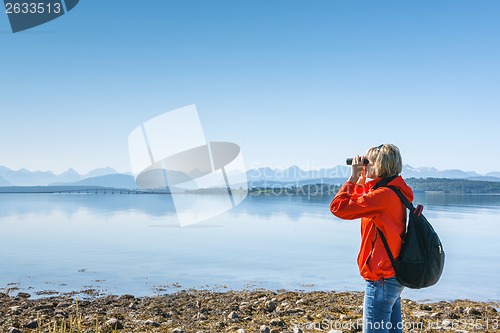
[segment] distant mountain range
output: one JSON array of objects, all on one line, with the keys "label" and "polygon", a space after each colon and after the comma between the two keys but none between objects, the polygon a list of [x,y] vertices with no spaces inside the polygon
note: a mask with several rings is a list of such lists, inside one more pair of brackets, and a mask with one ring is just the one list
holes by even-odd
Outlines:
[{"label": "distant mountain range", "polygon": [[[246,172],[250,184],[254,187],[293,184],[299,186],[306,184],[316,183],[337,184],[343,184],[350,175],[350,167],[344,166],[336,166],[332,168],[306,171],[296,166],[293,166],[283,170],[267,168],[252,169]],[[435,178],[464,179],[488,181],[500,182],[500,172],[493,172],[483,175],[469,171],[463,171],[458,169],[444,170],[439,170],[435,168],[415,168],[404,164],[402,174],[404,178]]]},{"label": "distant mountain range", "polygon": [[60,183],[71,183],[80,181],[85,179],[109,175],[116,174],[118,173],[112,168],[102,168],[96,169],[84,175],[81,175],[73,169],[69,169],[61,174],[57,175],[50,171],[30,171],[26,169],[12,170],[4,166],[0,166],[0,186],[45,186]]},{"label": "distant mountain range", "polygon": [[[50,171],[30,171],[25,169],[15,170],[0,166],[0,186],[91,186],[125,188],[131,189],[137,187],[133,176],[129,174],[122,174],[111,168],[98,168],[82,176],[72,168],[61,174],[57,175]],[[312,183],[343,184],[350,174],[350,167],[342,166],[304,171],[296,165],[285,169],[260,168],[247,170],[248,183],[252,187],[282,185],[288,184],[301,185]],[[500,182],[500,172],[493,172],[483,175],[474,172],[455,169],[449,170],[439,170],[435,168],[414,168],[405,164],[402,174],[405,178],[439,178],[479,180]]]}]

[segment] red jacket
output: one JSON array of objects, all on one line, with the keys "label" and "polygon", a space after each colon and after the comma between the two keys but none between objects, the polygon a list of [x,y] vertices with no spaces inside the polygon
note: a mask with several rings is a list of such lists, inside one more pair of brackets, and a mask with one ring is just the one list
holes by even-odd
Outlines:
[{"label": "red jacket", "polygon": [[[375,281],[381,278],[389,278],[396,275],[382,241],[376,230],[375,225],[384,233],[392,253],[396,259],[399,255],[406,226],[406,208],[396,194],[389,188],[381,187],[375,190],[371,189],[380,178],[367,182],[364,187],[347,181],[340,189],[330,204],[330,210],[336,216],[343,219],[354,219],[361,218],[361,245],[357,260],[360,273],[365,280]],[[407,199],[411,202],[413,201],[413,190],[404,182],[403,177],[399,176],[388,184],[400,189]]]}]

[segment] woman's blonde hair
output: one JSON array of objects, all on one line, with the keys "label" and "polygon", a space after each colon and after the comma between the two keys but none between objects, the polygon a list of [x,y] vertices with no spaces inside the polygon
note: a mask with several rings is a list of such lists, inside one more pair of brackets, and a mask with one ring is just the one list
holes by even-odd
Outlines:
[{"label": "woman's blonde hair", "polygon": [[368,150],[367,155],[368,160],[373,164],[374,173],[376,177],[388,177],[395,176],[400,174],[402,170],[402,158],[399,149],[395,145],[391,144],[383,144],[377,147],[373,147]]}]

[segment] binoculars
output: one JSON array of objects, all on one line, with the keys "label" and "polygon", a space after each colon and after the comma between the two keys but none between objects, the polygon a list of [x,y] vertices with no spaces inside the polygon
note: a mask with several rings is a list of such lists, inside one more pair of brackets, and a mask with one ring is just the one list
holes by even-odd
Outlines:
[{"label": "binoculars", "polygon": [[[353,159],[354,158],[347,158],[346,160],[346,164],[348,165],[352,165]],[[365,156],[363,160],[363,165],[368,165],[369,163],[369,161]]]}]

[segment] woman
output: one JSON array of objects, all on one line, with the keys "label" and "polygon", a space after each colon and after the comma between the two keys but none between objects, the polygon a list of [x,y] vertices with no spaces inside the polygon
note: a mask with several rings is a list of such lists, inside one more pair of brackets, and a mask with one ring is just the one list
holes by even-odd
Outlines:
[{"label": "woman", "polygon": [[[361,218],[361,245],[357,260],[360,274],[366,281],[363,312],[363,333],[380,332],[402,332],[402,319],[400,299],[400,295],[404,287],[395,278],[395,272],[383,243],[378,233],[377,228],[383,233],[395,258],[399,255],[406,224],[406,208],[396,194],[391,189],[384,187],[372,188],[380,181],[399,188],[411,203],[413,199],[413,192],[400,175],[402,168],[402,159],[398,148],[391,144],[384,144],[377,147],[370,148],[364,157],[357,156],[353,159],[350,179],[340,189],[330,204],[330,210],[336,216],[343,219],[354,219]],[[369,160],[367,165],[363,164],[365,158]],[[374,179],[366,183],[366,178]]]}]

